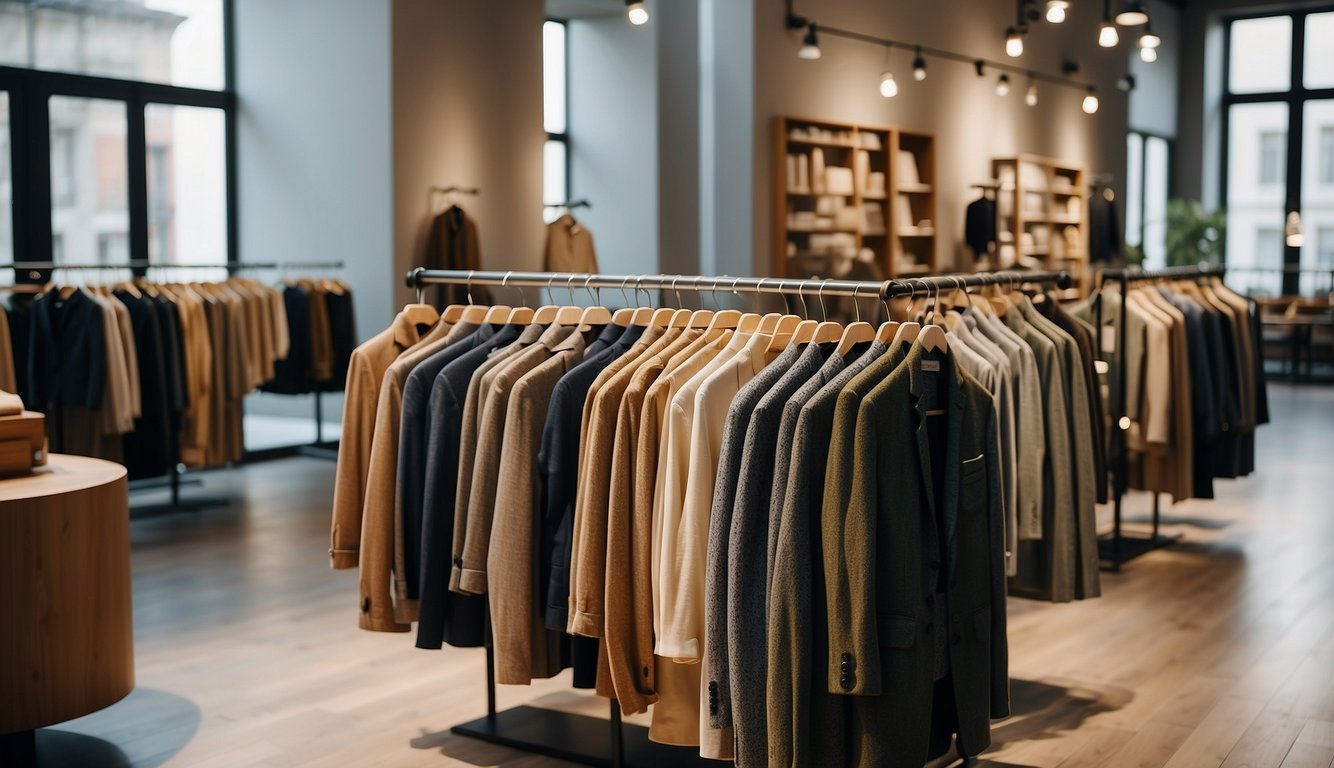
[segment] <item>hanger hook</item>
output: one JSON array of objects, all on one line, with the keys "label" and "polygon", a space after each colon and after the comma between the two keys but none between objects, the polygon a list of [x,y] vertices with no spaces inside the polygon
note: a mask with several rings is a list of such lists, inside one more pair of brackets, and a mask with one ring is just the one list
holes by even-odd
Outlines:
[{"label": "hanger hook", "polygon": [[594,277],[590,272],[586,277],[584,288],[590,295],[594,306],[601,306],[600,291],[600,287],[595,291],[591,287]]},{"label": "hanger hook", "polygon": [[678,274],[673,277],[671,283],[671,289],[676,295],[676,302],[678,309],[683,304],[682,295],[677,285],[682,276]]},{"label": "hanger hook", "polygon": [[860,303],[859,288],[854,286],[852,299],[854,307],[854,322],[860,322]]},{"label": "hanger hook", "polygon": [[567,292],[569,295],[571,305],[575,304],[576,300],[574,296],[574,282],[577,276],[571,272],[566,284]]},{"label": "hanger hook", "polygon": [[632,278],[627,275],[620,286],[621,291],[627,308],[632,308],[633,303],[634,303],[626,289]]},{"label": "hanger hook", "polygon": [[424,303],[424,286],[421,278],[421,274],[417,273],[414,279],[416,299],[416,303],[420,304]]},{"label": "hanger hook", "polygon": [[467,298],[468,305],[473,305],[475,303],[471,291],[472,281],[475,271],[470,269],[465,283],[465,287]]}]

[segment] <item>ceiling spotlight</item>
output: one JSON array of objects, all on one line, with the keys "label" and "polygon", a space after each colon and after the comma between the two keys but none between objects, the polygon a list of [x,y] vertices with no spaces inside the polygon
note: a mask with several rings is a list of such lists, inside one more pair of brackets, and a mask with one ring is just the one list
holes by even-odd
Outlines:
[{"label": "ceiling spotlight", "polygon": [[1125,92],[1129,92],[1135,89],[1137,82],[1133,74],[1128,73],[1118,78],[1117,85],[1118,90]]},{"label": "ceiling spotlight", "polygon": [[1157,61],[1158,57],[1157,48],[1149,47],[1141,47],[1139,52],[1141,60],[1146,63],[1152,63]]},{"label": "ceiling spotlight", "polygon": [[898,86],[891,71],[886,71],[881,74],[879,85],[879,91],[881,96],[885,98],[892,98],[898,94]]},{"label": "ceiling spotlight", "polygon": [[1098,41],[1099,46],[1106,48],[1111,48],[1116,46],[1119,41],[1119,36],[1116,27],[1113,23],[1104,20],[1100,25]]},{"label": "ceiling spotlight", "polygon": [[1094,88],[1090,85],[1082,103],[1082,108],[1085,113],[1091,115],[1097,113],[1099,106],[1099,101]]},{"label": "ceiling spotlight", "polygon": [[641,0],[626,0],[626,8],[628,19],[633,25],[640,26],[645,24],[649,19],[649,15],[644,2]]},{"label": "ceiling spotlight", "polygon": [[1143,3],[1139,2],[1131,2],[1124,5],[1122,9],[1115,17],[1115,21],[1118,25],[1125,26],[1136,26],[1148,23],[1149,17],[1147,12]]},{"label": "ceiling spotlight", "polygon": [[802,45],[798,52],[798,56],[803,59],[810,60],[818,60],[821,56],[821,50],[819,46],[816,28],[816,24],[812,21],[808,26],[807,32],[803,39]]},{"label": "ceiling spotlight", "polygon": [[914,59],[912,64],[913,68],[913,78],[917,81],[921,81],[925,79],[927,75],[926,68],[926,63],[923,57],[919,46],[916,50]]},{"label": "ceiling spotlight", "polygon": [[1054,24],[1059,24],[1065,21],[1069,4],[1069,0],[1047,0],[1045,12],[1045,17],[1048,22]]},{"label": "ceiling spotlight", "polygon": [[985,62],[980,59],[974,61],[975,70],[978,77],[983,77],[985,73]]},{"label": "ceiling spotlight", "polygon": [[1038,90],[1035,82],[1030,81],[1025,94],[1024,101],[1027,106],[1032,107],[1036,106],[1038,102]]},{"label": "ceiling spotlight", "polygon": [[1010,82],[1007,74],[1003,73],[998,78],[995,88],[996,95],[1001,97],[1008,95],[1010,91]]},{"label": "ceiling spotlight", "polygon": [[1005,50],[1008,56],[1016,58],[1022,56],[1024,47],[1021,31],[1011,26],[1007,31],[1006,36]]}]

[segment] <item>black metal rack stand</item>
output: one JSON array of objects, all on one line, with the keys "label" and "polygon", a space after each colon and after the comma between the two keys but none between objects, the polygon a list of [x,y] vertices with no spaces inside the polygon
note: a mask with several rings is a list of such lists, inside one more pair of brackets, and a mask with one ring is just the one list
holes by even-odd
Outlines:
[{"label": "black metal rack stand", "polygon": [[[1025,271],[958,274],[879,282],[656,275],[627,276],[564,273],[434,270],[416,269],[406,274],[406,284],[420,293],[429,285],[482,285],[519,288],[526,287],[633,288],[637,290],[680,290],[859,297],[877,297],[883,300],[916,294],[935,294],[956,288],[1027,283],[1052,283],[1065,288],[1072,282],[1069,273]],[[493,649],[486,647],[487,715],[451,728],[453,733],[527,752],[603,768],[689,768],[719,765],[718,761],[700,757],[697,750],[650,742],[647,728],[623,723],[618,702],[610,701],[610,720],[523,705],[497,713]]]},{"label": "black metal rack stand", "polygon": [[[1160,493],[1153,492],[1151,527],[1148,533],[1131,533],[1123,529],[1123,498],[1128,488],[1129,457],[1126,442],[1126,432],[1130,426],[1126,380],[1126,295],[1130,283],[1151,280],[1193,278],[1204,276],[1223,276],[1225,271],[1221,266],[1202,264],[1197,266],[1169,268],[1153,271],[1118,269],[1105,270],[1100,274],[1096,303],[1096,325],[1101,335],[1103,312],[1102,288],[1111,281],[1119,286],[1120,313],[1115,326],[1115,352],[1117,363],[1114,380],[1111,439],[1113,498],[1113,531],[1099,537],[1099,557],[1114,571],[1119,571],[1124,563],[1148,552],[1169,545],[1180,539],[1179,535],[1167,536],[1160,533]],[[1102,353],[1102,346],[1098,344],[1098,354]]]}]

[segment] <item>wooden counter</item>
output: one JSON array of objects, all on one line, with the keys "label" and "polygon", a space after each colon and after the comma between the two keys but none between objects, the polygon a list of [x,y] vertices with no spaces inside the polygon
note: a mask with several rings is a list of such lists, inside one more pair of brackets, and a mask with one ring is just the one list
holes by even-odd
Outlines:
[{"label": "wooden counter", "polygon": [[47,465],[29,477],[0,480],[0,734],[15,734],[76,718],[109,706],[127,695],[134,688],[134,669],[128,505],[126,469],[118,464],[85,457],[51,454]]}]

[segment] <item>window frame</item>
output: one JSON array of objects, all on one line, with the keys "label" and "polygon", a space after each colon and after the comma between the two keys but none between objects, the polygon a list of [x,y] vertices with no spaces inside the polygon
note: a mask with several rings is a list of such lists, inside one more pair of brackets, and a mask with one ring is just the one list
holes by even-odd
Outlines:
[{"label": "window frame", "polygon": [[[553,23],[561,25],[564,42],[563,50],[564,80],[565,85],[564,92],[565,122],[564,131],[560,132],[545,131],[546,141],[553,141],[564,145],[564,183],[563,188],[564,202],[570,202],[572,194],[571,176],[572,172],[572,158],[570,134],[570,76],[569,55],[569,20],[556,17],[545,17],[543,23]],[[544,205],[548,202],[544,200]]]},{"label": "window frame", "polygon": [[[10,115],[10,161],[13,189],[13,250],[16,262],[51,262],[55,260],[52,224],[49,99],[58,96],[116,100],[125,103],[127,119],[126,146],[128,175],[129,257],[134,263],[149,263],[147,138],[145,112],[150,104],[221,109],[224,122],[225,224],[228,264],[239,263],[238,240],[235,66],[234,45],[235,13],[234,0],[222,0],[224,85],[222,91],[98,76],[0,65],[0,91],[8,91]],[[44,282],[50,279],[50,270],[15,270],[15,282]],[[136,266],[134,273],[142,276],[146,270]]]},{"label": "window frame", "polygon": [[[1222,68],[1224,85],[1221,103],[1222,122],[1219,146],[1221,172],[1219,182],[1220,200],[1225,207],[1228,200],[1229,159],[1231,108],[1237,104],[1282,103],[1288,107],[1288,125],[1284,186],[1285,190],[1284,213],[1302,210],[1302,153],[1304,138],[1304,108],[1308,101],[1334,99],[1334,87],[1310,88],[1306,86],[1304,75],[1307,18],[1311,15],[1329,12],[1328,7],[1282,11],[1261,11],[1245,14],[1229,15],[1223,19],[1224,40]],[[1248,93],[1232,93],[1230,81],[1233,28],[1235,22],[1272,17],[1291,17],[1292,33],[1289,87],[1285,90]],[[1298,294],[1300,285],[1300,247],[1289,246],[1284,243],[1282,293],[1291,295]]]},{"label": "window frame", "polygon": [[[1167,196],[1169,202],[1177,193],[1177,182],[1175,168],[1177,151],[1175,139],[1167,135],[1143,130],[1131,129],[1126,134],[1139,136],[1141,143],[1141,150],[1139,159],[1137,199],[1138,203],[1138,246],[1147,261],[1146,236],[1148,229],[1148,145],[1150,139],[1162,141],[1166,146]],[[1126,210],[1124,221],[1128,223],[1130,218],[1130,211]],[[1125,241],[1129,242],[1129,232],[1127,228]],[[1126,195],[1129,203],[1130,196]]]}]

